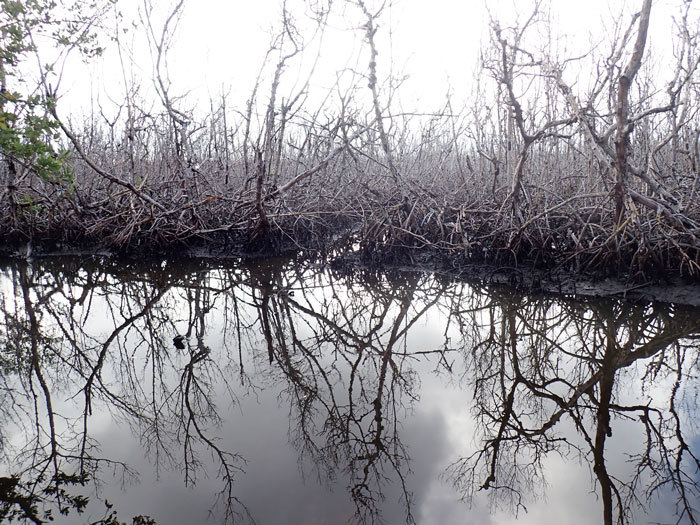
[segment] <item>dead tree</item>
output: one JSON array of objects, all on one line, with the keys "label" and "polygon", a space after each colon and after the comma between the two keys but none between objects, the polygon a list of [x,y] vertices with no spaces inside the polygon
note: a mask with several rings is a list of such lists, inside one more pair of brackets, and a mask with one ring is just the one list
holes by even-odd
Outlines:
[{"label": "dead tree", "polygon": [[629,120],[629,93],[634,79],[641,66],[646,43],[652,4],[652,0],[644,0],[639,21],[637,36],[629,63],[618,79],[616,111],[615,165],[617,174],[614,189],[615,213],[615,222],[619,227],[624,220],[625,212],[625,204],[627,197],[627,183],[629,167],[628,162],[630,136],[634,127]]}]

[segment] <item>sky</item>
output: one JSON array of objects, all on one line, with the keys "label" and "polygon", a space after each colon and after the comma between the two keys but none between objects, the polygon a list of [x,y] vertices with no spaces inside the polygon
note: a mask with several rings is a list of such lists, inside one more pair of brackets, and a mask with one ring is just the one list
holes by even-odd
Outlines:
[{"label": "sky", "polygon": [[[490,15],[505,27],[527,16],[533,3],[529,0],[395,0],[388,3],[379,19],[376,36],[378,52],[378,73],[383,96],[388,97],[387,84],[381,82],[391,76],[402,81],[395,100],[405,111],[428,112],[442,109],[448,92],[457,105],[470,103],[476,88],[480,49],[488,39],[488,23]],[[184,110],[208,111],[211,99],[218,100],[225,92],[230,107],[243,108],[253,89],[273,37],[279,30],[282,0],[245,1],[241,0],[186,0],[162,71],[170,81],[170,93]],[[321,39],[309,17],[309,6],[324,4],[321,0],[287,0],[287,5],[307,46],[304,52],[290,60],[283,74],[281,95],[289,97],[302,90],[311,68],[315,68],[306,92],[309,112],[321,106],[339,75],[349,82],[352,70],[364,75],[369,60],[364,38],[362,13],[349,1],[334,0],[331,16]],[[115,43],[108,43],[104,57],[87,65],[73,59],[63,84],[63,106],[70,113],[88,113],[95,110],[88,102],[98,100],[105,108],[117,106],[125,97],[125,85],[137,85],[144,100],[156,100],[153,89],[154,60],[149,48],[140,14],[144,11],[141,0],[123,0],[117,4],[122,17],[105,20],[105,26],[110,33],[118,26],[121,56]],[[547,9],[552,21],[552,36],[547,35],[539,29],[533,33],[532,47],[551,39],[545,47],[566,56],[583,53],[592,47],[602,46],[617,20],[627,20],[641,5],[641,0],[590,0],[583,2],[552,0]],[[672,48],[672,16],[684,0],[655,0],[649,42],[657,49],[655,64],[662,79],[669,76],[667,55]],[[158,0],[151,19],[152,27],[158,33],[176,1]],[[262,68],[261,94],[267,95],[273,68]],[[571,74],[575,80],[585,83],[591,74],[573,69]],[[368,0],[369,7],[380,3]]]}]

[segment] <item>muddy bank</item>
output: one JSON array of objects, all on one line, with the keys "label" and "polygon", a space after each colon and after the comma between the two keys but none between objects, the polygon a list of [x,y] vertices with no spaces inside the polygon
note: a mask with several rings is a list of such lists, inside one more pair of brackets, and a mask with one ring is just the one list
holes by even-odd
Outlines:
[{"label": "muddy bank", "polygon": [[334,268],[349,271],[353,269],[357,270],[408,271],[428,272],[443,275],[447,278],[475,282],[484,285],[506,286],[534,294],[541,293],[585,297],[614,298],[631,301],[648,302],[661,302],[700,307],[700,283],[673,277],[658,276],[657,280],[650,280],[643,282],[633,280],[630,276],[607,276],[588,274],[578,274],[561,270],[555,271],[524,265],[518,267],[497,265],[485,263],[477,264],[460,262],[443,258],[425,256],[406,265],[396,262],[387,262],[369,267],[359,254],[348,254],[333,259],[327,262]]},{"label": "muddy bank", "polygon": [[458,273],[464,279],[477,278],[485,282],[502,285],[514,285],[518,288],[531,291],[590,297],[603,297],[645,302],[655,301],[685,305],[700,306],[700,284],[684,281],[680,279],[668,279],[639,283],[623,277],[600,277],[559,273],[552,274],[533,268],[489,267],[467,266],[460,269]]},{"label": "muddy bank", "polygon": [[380,258],[376,252],[369,253],[362,251],[292,250],[276,253],[264,250],[245,250],[240,246],[236,249],[226,246],[206,247],[200,246],[167,251],[137,250],[117,252],[98,245],[83,247],[55,244],[37,246],[26,244],[0,247],[0,265],[3,259],[43,260],[50,259],[89,259],[94,264],[109,266],[125,263],[132,264],[159,265],[165,260],[174,265],[194,270],[208,265],[236,261],[250,262],[276,259],[293,260],[331,268],[340,272],[415,272],[432,273],[450,279],[461,280],[489,286],[506,286],[530,293],[560,294],[570,296],[612,298],[632,301],[651,302],[655,301],[700,307],[700,282],[662,274],[645,280],[625,274],[583,273],[524,264],[518,266],[501,264],[488,261],[468,261],[463,257],[426,250],[400,254],[385,252]]}]

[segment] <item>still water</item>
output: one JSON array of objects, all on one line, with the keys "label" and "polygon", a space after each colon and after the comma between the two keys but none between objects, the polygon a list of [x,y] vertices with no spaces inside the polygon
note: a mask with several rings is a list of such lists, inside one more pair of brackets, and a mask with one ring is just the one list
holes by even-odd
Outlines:
[{"label": "still water", "polygon": [[51,517],[55,523],[221,523],[298,524],[389,523],[450,524],[569,523],[693,523],[700,501],[698,406],[700,311],[689,307],[536,295],[417,272],[338,271],[299,261],[229,262],[195,261],[121,262],[100,258],[55,259],[3,263],[0,267],[0,522],[24,518],[37,524]]}]

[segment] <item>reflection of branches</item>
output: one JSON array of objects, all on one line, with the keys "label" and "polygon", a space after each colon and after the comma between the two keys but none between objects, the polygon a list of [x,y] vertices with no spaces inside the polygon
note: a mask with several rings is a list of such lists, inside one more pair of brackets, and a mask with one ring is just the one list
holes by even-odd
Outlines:
[{"label": "reflection of branches", "polygon": [[[118,461],[95,456],[85,445],[77,451],[73,444],[70,420],[56,411],[53,400],[52,375],[58,340],[42,333],[43,311],[41,305],[57,293],[57,288],[47,286],[25,265],[19,264],[13,282],[16,286],[14,305],[3,298],[3,315],[6,320],[6,333],[2,334],[7,344],[4,362],[8,363],[14,350],[15,365],[2,370],[3,382],[16,405],[12,408],[19,415],[30,415],[33,422],[33,428],[25,426],[28,436],[34,435],[17,455],[19,461],[27,458],[19,473],[5,480],[2,492],[2,517],[19,517],[38,523],[52,518],[51,509],[40,512],[37,506],[45,495],[53,499],[59,512],[65,514],[72,510],[82,511],[88,503],[86,496],[71,494],[70,486],[84,485],[101,465],[119,468],[126,474],[131,473],[126,465]],[[26,395],[12,386],[13,378],[7,375],[16,373]],[[77,461],[79,469],[73,469],[71,465]]]},{"label": "reflection of branches", "polygon": [[[693,508],[700,495],[694,472],[700,465],[686,426],[695,406],[687,393],[689,379],[697,375],[700,322],[696,312],[665,306],[526,297],[501,290],[480,290],[442,278],[417,274],[331,273],[300,263],[258,262],[221,268],[163,262],[154,267],[45,261],[40,265],[16,264],[0,275],[0,453],[12,476],[0,479],[0,519],[23,516],[43,521],[42,511],[80,509],[89,503],[81,486],[98,479],[107,466],[132,475],[126,464],[97,454],[98,443],[89,424],[94,414],[105,413],[128,425],[158,469],[177,466],[192,485],[213,462],[222,484],[217,497],[227,519],[251,519],[234,486],[245,460],[223,446],[217,431],[224,421],[219,411],[223,394],[235,404],[238,393],[273,387],[290,404],[292,442],[304,460],[311,458],[321,478],[345,477],[357,522],[382,522],[381,503],[393,489],[400,494],[407,522],[413,522],[410,454],[399,429],[419,396],[418,361],[427,362],[444,380],[471,383],[474,394],[473,414],[482,437],[478,450],[454,463],[449,473],[467,498],[480,489],[489,490],[500,502],[524,508],[528,490],[546,481],[543,465],[549,454],[574,455],[589,462],[602,503],[605,523],[629,523],[634,505],[653,496],[675,494],[680,519],[696,524]],[[631,462],[624,473],[610,458],[610,444],[636,426],[641,446],[626,446]],[[435,347],[421,348],[414,335],[417,324],[432,324],[439,310],[442,327],[430,333],[443,336]],[[248,357],[266,373],[248,377]],[[25,434],[26,444],[15,445],[9,436]],[[229,379],[238,373],[242,390],[235,390]],[[619,388],[639,383],[640,394]]]},{"label": "reflection of branches", "polygon": [[202,427],[202,420],[218,420],[219,418],[207,387],[196,373],[197,365],[206,360],[209,353],[209,349],[204,349],[191,353],[191,359],[185,366],[181,379],[181,402],[183,406],[183,426],[180,438],[184,450],[186,483],[196,483],[195,472],[200,465],[195,450],[194,438],[199,439],[217,459],[219,464],[219,475],[225,484],[219,495],[224,505],[227,519],[232,519],[237,515],[234,503],[245,509],[244,505],[233,495],[234,475],[242,469],[237,464],[243,460],[240,456],[223,450],[212,438],[207,435],[207,429]]},{"label": "reflection of branches", "polygon": [[[466,496],[471,496],[475,488],[490,489],[507,497],[516,507],[524,507],[522,492],[538,479],[542,481],[542,461],[549,452],[564,454],[573,449],[590,458],[602,500],[604,523],[628,523],[632,507],[640,501],[639,487],[645,483],[647,499],[669,488],[677,494],[680,516],[696,524],[692,500],[700,495],[699,486],[689,473],[687,460],[696,468],[700,465],[683,437],[681,421],[676,408],[676,399],[686,369],[685,353],[691,348],[679,342],[683,338],[698,338],[700,322],[695,312],[651,306],[645,309],[623,303],[553,304],[549,301],[528,302],[514,297],[504,297],[473,314],[473,346],[469,359],[475,372],[476,414],[486,436],[482,447],[470,456],[454,463],[451,468],[452,477]],[[640,422],[646,437],[643,453],[629,455],[635,463],[635,472],[627,482],[611,472],[606,457],[606,444],[613,434],[613,420],[619,418]],[[651,388],[651,382],[676,375],[668,408],[660,400],[649,398],[645,405],[616,394],[620,375],[626,369],[643,371],[643,388]],[[566,418],[572,422],[582,441],[578,442],[564,433]]]},{"label": "reflection of branches", "polygon": [[[132,427],[155,458],[157,466],[163,458],[175,462],[174,445],[180,437],[186,443],[183,464],[187,483],[193,482],[199,463],[196,450],[200,445],[210,450],[220,466],[224,488],[222,492],[226,516],[233,517],[240,502],[232,495],[233,479],[239,457],[222,450],[208,434],[206,422],[217,421],[218,417],[195,367],[207,354],[194,351],[185,363],[180,382],[176,379],[182,358],[166,351],[167,333],[175,331],[171,320],[179,291],[174,285],[181,284],[185,295],[194,290],[187,303],[199,318],[198,333],[203,334],[205,317],[212,305],[203,306],[208,294],[198,292],[209,285],[195,274],[168,274],[168,267],[146,277],[136,274],[122,275],[116,280],[106,272],[88,267],[43,273],[19,263],[14,281],[19,301],[3,296],[1,316],[5,317],[7,329],[0,337],[8,342],[3,357],[2,381],[4,393],[15,400],[13,409],[3,409],[3,419],[21,423],[23,414],[33,420],[32,426],[22,426],[28,443],[14,459],[6,453],[7,461],[17,469],[13,491],[16,506],[29,501],[35,510],[31,516],[24,512],[15,515],[38,520],[41,504],[48,513],[53,504],[61,514],[73,509],[80,511],[89,503],[87,497],[70,495],[69,486],[95,480],[102,466],[118,467],[127,476],[134,475],[125,463],[93,455],[98,445],[90,435],[88,422],[98,402]],[[57,412],[51,394],[61,390],[67,392],[70,400],[84,396],[84,406],[77,417],[64,407]],[[225,379],[217,367],[209,367],[209,384],[225,385]],[[168,400],[180,396],[182,410],[170,410]],[[24,393],[13,386],[15,371],[23,384]],[[6,366],[13,361],[9,352],[13,352],[16,365]],[[208,413],[200,410],[209,402]]]},{"label": "reflection of branches", "polygon": [[[363,287],[353,294],[352,284],[347,289],[330,280],[323,289],[301,289],[301,296],[290,295],[280,281],[257,268],[255,281],[260,284],[259,316],[270,359],[279,368],[288,384],[287,392],[296,418],[295,443],[300,451],[308,455],[332,477],[339,467],[350,474],[349,491],[356,506],[356,518],[360,521],[381,521],[378,503],[385,498],[384,486],[393,481],[398,482],[404,503],[407,522],[413,522],[412,496],[407,483],[409,457],[398,432],[400,418],[416,397],[417,382],[414,373],[404,365],[411,356],[402,350],[408,330],[440,298],[439,287],[431,291],[415,276],[404,276],[392,282]],[[419,288],[432,293],[420,307],[413,306]]]},{"label": "reflection of branches", "polygon": [[236,504],[248,514],[245,507],[233,493],[233,488],[236,473],[241,471],[239,464],[244,460],[241,456],[223,450],[207,433],[207,429],[202,426],[208,422],[221,423],[213,397],[212,378],[210,373],[205,376],[197,371],[204,372],[211,350],[205,345],[203,340],[206,327],[205,317],[212,307],[208,299],[208,290],[196,288],[189,298],[194,310],[194,318],[190,322],[190,328],[195,323],[196,346],[190,349],[190,360],[185,366],[181,375],[179,388],[182,426],[178,436],[183,448],[186,484],[194,484],[196,480],[196,470],[201,467],[197,456],[195,439],[199,439],[218,461],[220,477],[225,484],[218,496],[225,507],[225,517],[227,521],[238,516]]}]

